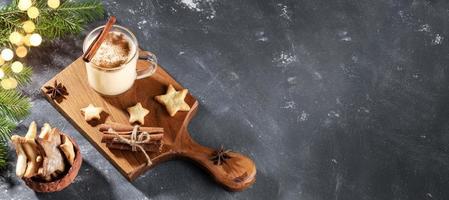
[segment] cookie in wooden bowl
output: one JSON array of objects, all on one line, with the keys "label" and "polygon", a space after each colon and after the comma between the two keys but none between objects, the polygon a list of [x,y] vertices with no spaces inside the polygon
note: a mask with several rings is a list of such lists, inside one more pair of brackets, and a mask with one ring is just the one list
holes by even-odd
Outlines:
[{"label": "cookie in wooden bowl", "polygon": [[54,192],[62,190],[71,184],[76,177],[81,166],[82,158],[79,147],[75,140],[66,134],[61,132],[56,128],[51,128],[49,124],[44,124],[38,137],[36,123],[32,121],[27,134],[23,137],[14,134],[11,139],[16,149],[17,156],[16,175],[24,180],[27,186],[37,192]]}]

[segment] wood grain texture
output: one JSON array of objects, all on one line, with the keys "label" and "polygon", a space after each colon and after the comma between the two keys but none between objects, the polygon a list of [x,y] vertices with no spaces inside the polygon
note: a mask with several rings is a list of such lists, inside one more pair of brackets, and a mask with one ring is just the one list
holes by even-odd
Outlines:
[{"label": "wood grain texture", "polygon": [[[231,157],[227,162],[221,165],[214,165],[210,158],[215,150],[196,143],[190,136],[188,129],[188,124],[198,109],[198,101],[189,93],[184,101],[192,108],[189,112],[178,112],[174,117],[170,117],[164,107],[154,100],[154,96],[164,94],[170,83],[178,90],[183,88],[163,68],[159,66],[155,74],[148,78],[137,80],[131,89],[121,95],[113,96],[101,96],[88,86],[85,66],[83,60],[79,58],[41,87],[42,92],[49,102],[77,128],[91,143],[99,151],[129,180],[133,180],[146,171],[164,161],[177,158],[185,158],[193,161],[210,173],[214,180],[230,190],[235,191],[242,190],[254,183],[256,174],[256,167],[253,161],[247,157],[235,152],[230,153]],[[161,152],[149,154],[153,163],[151,167],[146,167],[146,157],[140,152],[134,152],[109,149],[101,140],[102,135],[97,126],[105,122],[115,122],[128,124],[128,114],[125,109],[139,102],[151,112],[146,116],[144,126],[163,127],[165,131],[163,141],[164,145]],[[51,85],[56,80],[66,86],[69,94],[65,100],[59,103],[52,100],[45,92],[44,86]],[[84,107],[90,103],[103,107],[105,110],[100,121],[87,123],[79,110]],[[142,69],[145,63],[138,61],[137,69]]]}]

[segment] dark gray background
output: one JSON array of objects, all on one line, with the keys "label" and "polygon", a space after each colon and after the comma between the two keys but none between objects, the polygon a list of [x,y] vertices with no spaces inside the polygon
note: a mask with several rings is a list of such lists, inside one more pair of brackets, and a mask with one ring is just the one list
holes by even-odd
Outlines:
[{"label": "dark gray background", "polygon": [[[33,84],[25,89],[33,101],[32,113],[20,126],[18,132],[23,134],[30,121],[49,122],[75,137],[80,144],[85,159],[79,175],[71,186],[62,192],[51,194],[35,194],[14,176],[14,154],[11,150],[11,168],[3,174],[0,184],[0,199],[221,199],[447,199],[449,195],[449,95],[448,42],[449,2],[444,0],[363,0],[313,0],[267,1],[207,0],[190,2],[186,0],[120,1],[104,1],[108,15],[116,15],[120,24],[128,27],[136,33],[142,48],[155,52],[164,67],[201,102],[197,117],[190,124],[191,135],[202,144],[214,147],[225,146],[250,156],[257,163],[257,182],[246,191],[233,193],[225,191],[193,164],[183,161],[172,161],[156,167],[134,182],[129,184],[40,94],[38,88],[80,55],[83,35],[45,43],[42,47],[33,49],[27,62],[34,67]],[[105,22],[103,20],[90,24],[87,31]]]}]

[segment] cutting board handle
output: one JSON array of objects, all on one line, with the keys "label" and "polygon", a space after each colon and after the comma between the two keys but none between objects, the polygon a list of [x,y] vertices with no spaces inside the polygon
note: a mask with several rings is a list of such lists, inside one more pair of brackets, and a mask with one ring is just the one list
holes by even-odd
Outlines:
[{"label": "cutting board handle", "polygon": [[[256,167],[253,161],[247,157],[239,153],[232,151],[227,154],[231,157],[220,165],[211,160],[213,155],[216,150],[208,147],[203,146],[197,143],[188,137],[188,141],[183,144],[182,150],[180,150],[180,156],[184,157],[195,162],[208,171],[215,181],[222,185],[227,189],[233,191],[239,191],[243,190],[252,185],[255,181],[256,171]],[[189,133],[181,135],[190,135]]]}]

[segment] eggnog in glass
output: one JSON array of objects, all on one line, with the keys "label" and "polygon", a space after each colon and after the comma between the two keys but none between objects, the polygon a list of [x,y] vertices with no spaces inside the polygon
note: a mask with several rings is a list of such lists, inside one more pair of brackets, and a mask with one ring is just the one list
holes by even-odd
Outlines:
[{"label": "eggnog in glass", "polygon": [[[117,95],[123,93],[132,87],[135,80],[150,76],[155,72],[157,65],[157,61],[156,57],[153,53],[146,51],[139,51],[137,40],[132,32],[125,28],[114,24],[111,30],[107,35],[105,39],[100,46],[90,62],[85,62],[88,82],[90,86],[99,93],[105,95]],[[93,30],[85,39],[83,45],[83,51],[85,52],[98,35],[102,32],[103,26],[101,26]],[[136,67],[138,59],[142,59],[147,61],[147,69],[142,71],[137,72]]]}]

